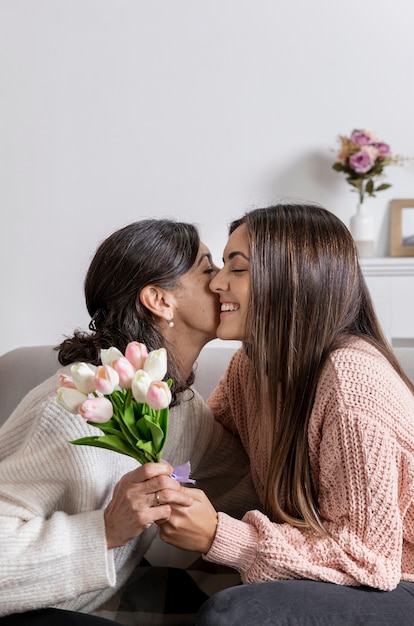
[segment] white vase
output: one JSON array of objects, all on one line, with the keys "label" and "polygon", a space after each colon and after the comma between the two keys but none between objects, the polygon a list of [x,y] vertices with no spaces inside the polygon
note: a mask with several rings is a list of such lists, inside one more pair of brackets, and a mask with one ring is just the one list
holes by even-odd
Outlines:
[{"label": "white vase", "polygon": [[362,258],[373,257],[375,253],[374,230],[374,225],[372,216],[371,216],[362,202],[357,205],[357,211],[355,215],[351,217],[350,226],[351,233],[355,242],[359,255]]}]

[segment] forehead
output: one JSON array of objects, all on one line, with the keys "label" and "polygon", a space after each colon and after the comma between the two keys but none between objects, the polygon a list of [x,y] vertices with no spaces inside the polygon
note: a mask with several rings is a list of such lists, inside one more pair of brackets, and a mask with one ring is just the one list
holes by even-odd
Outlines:
[{"label": "forehead", "polygon": [[211,254],[209,248],[202,242],[200,242],[200,243],[197,255],[194,263],[192,267],[189,271],[189,273],[196,271],[199,266],[203,264],[203,260],[205,259],[209,262],[211,262]]},{"label": "forehead", "polygon": [[246,225],[242,223],[242,225],[236,228],[230,236],[226,245],[225,250],[225,256],[235,251],[239,251],[244,253],[247,256],[249,252],[249,245]]},{"label": "forehead", "polygon": [[202,242],[200,242],[199,251],[198,249],[197,259],[201,258],[201,257],[206,255],[210,255],[210,251],[206,244],[205,244]]}]

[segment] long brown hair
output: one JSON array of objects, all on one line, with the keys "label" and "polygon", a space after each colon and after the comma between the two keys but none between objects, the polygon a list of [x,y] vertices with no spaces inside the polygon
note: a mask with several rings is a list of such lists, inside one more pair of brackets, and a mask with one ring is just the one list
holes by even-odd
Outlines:
[{"label": "long brown hair", "polygon": [[139,299],[139,293],[146,286],[152,284],[172,291],[179,286],[179,279],[190,270],[195,262],[200,244],[199,233],[194,225],[165,219],[148,219],[129,224],[112,234],[100,244],[92,260],[85,279],[84,288],[87,309],[92,318],[91,333],[75,330],[74,335],[57,346],[59,362],[64,366],[78,360],[95,364],[99,363],[101,349],[115,346],[123,352],[130,341],[143,342],[150,351],[166,345],[168,351],[168,369],[167,376],[173,379],[173,399],[177,392],[187,388],[194,381],[194,372],[184,381],[173,351],[166,343],[158,321]]},{"label": "long brown hair", "polygon": [[[272,433],[268,478],[265,488],[265,508],[276,520],[325,533],[318,511],[318,504],[312,483],[308,444],[308,424],[321,371],[328,355],[351,335],[363,337],[381,351],[412,390],[412,385],[400,367],[380,328],[358,260],[355,245],[348,230],[338,217],[318,205],[285,203],[251,211],[230,225],[230,234],[241,224],[246,224],[251,256],[250,305],[247,323],[246,351],[255,364],[257,398],[260,404],[263,389],[268,392],[270,428]],[[263,405],[257,414],[263,415]],[[276,430],[276,415],[280,418]]]}]

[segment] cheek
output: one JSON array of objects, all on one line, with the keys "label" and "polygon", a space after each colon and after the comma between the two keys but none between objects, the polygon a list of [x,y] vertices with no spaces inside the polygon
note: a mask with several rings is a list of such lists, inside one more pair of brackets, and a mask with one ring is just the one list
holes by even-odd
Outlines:
[{"label": "cheek", "polygon": [[206,323],[213,325],[215,329],[218,325],[220,317],[220,308],[219,297],[215,294],[210,291],[208,286],[205,293],[203,296],[202,303],[201,307],[203,316]]},{"label": "cheek", "polygon": [[219,297],[215,294],[208,290],[206,292],[203,300],[205,309],[211,312],[211,315],[214,315],[215,313],[219,314],[220,306],[219,301]]}]

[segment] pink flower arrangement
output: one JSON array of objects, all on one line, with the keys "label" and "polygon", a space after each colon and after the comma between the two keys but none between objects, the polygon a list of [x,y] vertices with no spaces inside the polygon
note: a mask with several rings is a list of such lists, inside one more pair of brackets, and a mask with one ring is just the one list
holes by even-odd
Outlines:
[{"label": "pink flower arrangement", "polygon": [[377,134],[373,131],[356,129],[351,133],[350,137],[340,135],[339,140],[341,145],[337,153],[337,159],[332,167],[336,171],[345,173],[347,182],[359,193],[359,200],[362,205],[365,195],[374,196],[376,192],[387,189],[392,186],[386,182],[375,186],[374,180],[382,176],[384,167],[390,164],[400,162],[402,158],[392,156],[390,146],[378,138]]},{"label": "pink flower arrangement", "polygon": [[97,426],[104,435],[86,437],[70,442],[79,445],[89,445],[101,447],[131,456],[141,463],[160,461],[168,430],[169,405],[172,398],[170,388],[172,381],[163,382],[167,369],[167,357],[165,347],[148,353],[146,346],[137,342],[130,342],[127,347],[124,356],[115,346],[101,352],[101,365],[95,369],[86,363],[76,363],[71,367],[70,375],[61,375],[57,398],[58,403],[71,413],[80,415],[92,425]]}]

